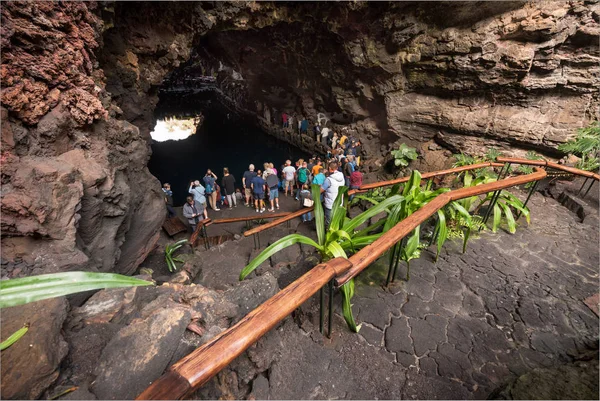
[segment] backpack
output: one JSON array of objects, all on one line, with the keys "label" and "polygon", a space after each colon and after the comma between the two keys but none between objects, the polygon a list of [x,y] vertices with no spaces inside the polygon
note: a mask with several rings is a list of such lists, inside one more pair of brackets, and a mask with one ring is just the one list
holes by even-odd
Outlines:
[{"label": "backpack", "polygon": [[279,181],[276,176],[277,175],[272,174],[268,176],[267,177],[266,182],[269,188],[271,189],[277,187],[279,183]]},{"label": "backpack", "polygon": [[302,183],[305,183],[307,180],[307,171],[309,171],[305,168],[300,168],[298,171],[298,181]]},{"label": "backpack", "polygon": [[205,192],[206,194],[210,194],[215,191],[213,186],[214,180],[209,179],[205,179]]}]

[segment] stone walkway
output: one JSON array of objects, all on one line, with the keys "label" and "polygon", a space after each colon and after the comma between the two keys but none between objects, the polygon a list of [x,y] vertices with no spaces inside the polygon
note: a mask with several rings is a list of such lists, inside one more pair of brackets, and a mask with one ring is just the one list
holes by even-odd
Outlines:
[{"label": "stone walkway", "polygon": [[[334,336],[330,340],[318,333],[318,297],[314,297],[277,328],[273,330],[196,394],[201,397],[229,394],[243,398],[251,388],[250,396],[259,399],[386,399],[395,398],[428,399],[486,398],[496,389],[535,368],[557,368],[592,352],[595,362],[584,366],[584,371],[597,376],[598,318],[582,301],[598,292],[599,260],[598,218],[586,219],[584,224],[572,213],[552,199],[536,193],[530,202],[532,223],[528,228],[523,218],[516,234],[485,232],[470,241],[466,254],[462,254],[460,244],[448,242],[434,265],[432,252],[425,251],[420,259],[411,262],[411,279],[407,282],[398,279],[388,288],[383,288],[388,263],[383,258],[359,276],[353,301],[355,316],[362,325],[359,335],[349,332],[341,316],[341,297],[335,294]],[[273,272],[282,288],[313,265],[314,259],[298,246],[281,260],[272,260],[262,270]],[[257,252],[251,250],[251,238],[239,240],[240,252],[251,252],[230,268],[238,272],[241,264]],[[260,367],[263,373],[256,378],[243,376],[247,366]],[[279,228],[271,232],[270,242],[286,233],[286,229]],[[203,266],[203,277],[215,278],[209,266]],[[223,277],[231,276],[228,285],[235,286],[234,275],[221,270]],[[589,390],[598,397],[597,380]],[[401,264],[397,277],[403,277],[406,268]],[[298,231],[311,231],[307,226],[300,224]]]}]

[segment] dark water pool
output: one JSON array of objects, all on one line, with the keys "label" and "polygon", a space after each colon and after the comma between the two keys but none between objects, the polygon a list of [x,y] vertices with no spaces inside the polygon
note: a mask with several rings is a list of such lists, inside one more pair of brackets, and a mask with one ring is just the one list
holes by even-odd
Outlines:
[{"label": "dark water pool", "polygon": [[154,142],[152,146],[153,153],[148,166],[151,173],[163,183],[169,182],[173,191],[175,206],[181,206],[185,201],[189,182],[196,179],[201,180],[208,168],[213,170],[220,180],[223,175],[223,168],[227,166],[236,179],[236,186],[241,187],[242,174],[251,162],[260,170],[264,162],[273,162],[278,171],[286,159],[296,160],[300,158],[306,159],[309,155],[294,146],[270,136],[259,129],[221,108],[213,106],[202,111],[205,117],[204,122],[195,134],[184,140],[176,141]]}]

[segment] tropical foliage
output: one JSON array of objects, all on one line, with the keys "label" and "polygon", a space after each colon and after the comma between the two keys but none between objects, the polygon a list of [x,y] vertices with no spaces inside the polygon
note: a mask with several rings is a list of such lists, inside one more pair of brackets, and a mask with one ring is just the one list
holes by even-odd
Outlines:
[{"label": "tropical foliage", "polygon": [[589,127],[578,129],[575,139],[563,144],[558,147],[561,151],[574,154],[580,157],[580,158],[575,167],[583,170],[592,171],[597,169],[600,167],[600,163],[598,159],[598,155],[600,151],[600,122],[594,121]]},{"label": "tropical foliage", "polygon": [[167,244],[165,248],[165,259],[167,263],[167,266],[170,272],[177,270],[176,262],[183,263],[185,262],[179,258],[173,257],[174,252],[180,248],[189,240],[184,239],[172,244]]},{"label": "tropical foliage", "polygon": [[403,143],[402,143],[398,149],[390,152],[394,158],[394,165],[397,167],[407,167],[411,161],[417,159],[418,155],[415,148],[410,147]]},{"label": "tropical foliage", "polygon": [[[370,208],[351,219],[347,217],[347,187],[341,187],[333,205],[330,226],[326,229],[323,209],[320,202],[315,203],[315,214],[317,241],[299,234],[291,234],[280,239],[265,249],[240,272],[240,281],[245,278],[267,259],[277,252],[294,244],[300,243],[311,246],[318,250],[323,261],[338,257],[347,258],[359,249],[372,243],[392,228],[441,194],[451,190],[447,188],[432,189],[432,180],[423,187],[421,173],[415,169],[402,189],[400,185],[395,185],[391,188],[375,190],[366,195],[357,195],[355,199],[364,200],[371,204]],[[484,228],[483,218],[475,215],[483,205],[491,200],[493,193],[483,197],[475,196],[452,202],[436,212],[437,222],[430,241],[436,243],[436,261],[447,238],[462,238],[464,252],[471,234]],[[492,229],[495,233],[504,218],[510,232],[514,232],[516,224],[512,209],[523,213],[529,223],[529,212],[518,198],[507,191],[503,191],[494,206]],[[419,257],[424,246],[421,242],[421,230],[418,226],[412,233],[389,251],[390,268],[401,259],[407,264],[407,281],[410,276],[410,261]],[[341,287],[343,298],[343,315],[351,330],[358,331],[360,327],[356,325],[352,312],[351,300],[354,293],[354,280]],[[478,177],[477,172],[463,174],[463,186],[468,187],[489,183],[497,179],[483,174]],[[313,198],[319,199],[319,186],[312,185]],[[378,217],[377,222],[370,221]]]}]

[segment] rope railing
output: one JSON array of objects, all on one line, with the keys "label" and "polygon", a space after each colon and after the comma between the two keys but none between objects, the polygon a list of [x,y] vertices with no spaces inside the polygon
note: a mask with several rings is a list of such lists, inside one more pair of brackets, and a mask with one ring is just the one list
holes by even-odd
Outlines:
[{"label": "rope railing", "polygon": [[137,399],[180,399],[204,384],[264,335],[268,331],[281,321],[333,279],[338,285],[342,285],[367,267],[418,226],[451,201],[488,193],[523,184],[540,180],[546,177],[546,171],[536,166],[534,173],[500,180],[491,183],[450,191],[440,195],[399,223],[370,245],[362,249],[348,259],[336,258],[316,266],[248,314],[237,323],[191,353],[176,363],[162,376],[150,385]]}]

